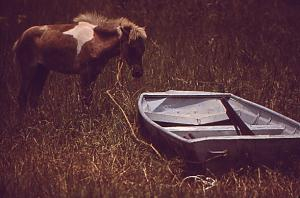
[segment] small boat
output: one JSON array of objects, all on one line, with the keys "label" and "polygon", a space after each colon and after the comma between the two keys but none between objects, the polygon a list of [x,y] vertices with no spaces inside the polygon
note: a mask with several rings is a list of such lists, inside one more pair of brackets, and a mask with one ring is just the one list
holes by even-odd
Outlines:
[{"label": "small boat", "polygon": [[265,107],[239,97],[229,93],[223,93],[192,91],[172,91],[162,92],[142,93],[139,98],[138,107],[144,132],[151,139],[159,142],[182,157],[187,163],[205,163],[220,158],[226,159],[234,163],[239,160],[247,160],[252,162],[263,163],[269,161],[273,162],[284,157],[300,154],[300,123]]}]

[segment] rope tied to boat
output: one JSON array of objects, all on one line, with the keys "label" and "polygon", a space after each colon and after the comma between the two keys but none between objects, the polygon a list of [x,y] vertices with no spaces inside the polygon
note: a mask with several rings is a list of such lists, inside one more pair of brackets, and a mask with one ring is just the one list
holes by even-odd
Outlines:
[{"label": "rope tied to boat", "polygon": [[159,152],[153,145],[146,142],[142,140],[137,137],[134,129],[128,118],[128,117],[123,109],[114,98],[110,92],[112,90],[107,90],[106,92],[107,94],[114,103],[119,109],[123,115],[126,121],[126,122],[130,129],[132,135],[136,141],[145,145],[151,148],[159,157],[163,159],[163,158]]}]

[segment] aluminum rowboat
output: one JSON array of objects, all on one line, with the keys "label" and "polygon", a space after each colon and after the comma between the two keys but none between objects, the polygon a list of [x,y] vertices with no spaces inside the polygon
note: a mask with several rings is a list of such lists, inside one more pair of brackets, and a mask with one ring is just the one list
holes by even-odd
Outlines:
[{"label": "aluminum rowboat", "polygon": [[267,161],[274,161],[280,158],[291,155],[300,154],[300,123],[265,107],[239,97],[229,93],[224,93],[189,91],[168,91],[166,92],[156,92],[142,93],[139,98],[138,105],[139,112],[146,135],[162,143],[182,157],[186,162],[193,163],[204,163],[220,157],[229,159],[233,162],[246,158],[254,162],[263,163]]}]

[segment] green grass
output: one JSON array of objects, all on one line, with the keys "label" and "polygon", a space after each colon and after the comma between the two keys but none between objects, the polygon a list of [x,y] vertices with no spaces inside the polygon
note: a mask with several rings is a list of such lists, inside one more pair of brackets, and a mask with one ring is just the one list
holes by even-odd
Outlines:
[{"label": "green grass", "polygon": [[[170,89],[230,92],[273,109],[300,122],[300,52],[299,3],[291,0],[243,1],[239,0],[221,1],[175,1],[167,0],[154,2],[145,0],[137,1],[103,0],[77,1],[20,1],[14,0],[0,6],[0,42],[0,196],[9,197],[52,197],[83,196],[126,197],[130,196],[187,197],[203,196],[214,197],[226,196],[231,197],[296,197],[300,195],[299,160],[285,166],[265,167],[243,167],[238,170],[230,170],[220,174],[212,171],[192,170],[178,157],[160,157],[147,145],[136,140],[123,114],[106,92],[108,90],[126,114],[136,136],[141,140],[145,140],[140,134],[136,105],[139,94],[144,91],[164,91]],[[142,26],[146,26],[149,39],[146,44],[146,53],[144,59],[144,78],[137,80],[132,79],[128,67],[122,67],[121,86],[114,86],[116,79],[116,63],[113,59],[99,77],[94,92],[94,100],[89,114],[83,114],[80,108],[78,84],[78,76],[69,76],[53,73],[49,77],[42,96],[39,108],[28,112],[22,127],[16,127],[15,113],[17,109],[16,96],[20,85],[19,69],[12,64],[11,46],[21,32],[32,25],[50,23],[68,23],[78,12],[95,10],[109,17],[126,16]]]}]

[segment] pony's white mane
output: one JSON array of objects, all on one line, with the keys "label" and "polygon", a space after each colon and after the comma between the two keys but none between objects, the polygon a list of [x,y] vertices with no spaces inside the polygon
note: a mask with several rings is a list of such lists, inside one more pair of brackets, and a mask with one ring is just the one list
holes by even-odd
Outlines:
[{"label": "pony's white mane", "polygon": [[121,27],[122,28],[126,27],[130,27],[129,40],[136,40],[137,38],[141,38],[145,40],[147,37],[146,32],[144,27],[141,27],[132,22],[128,19],[123,17],[122,18],[114,19],[109,19],[95,12],[90,13],[90,12],[82,14],[81,14],[74,18],[73,21],[76,22],[86,22],[99,26],[104,27],[117,28]]}]

